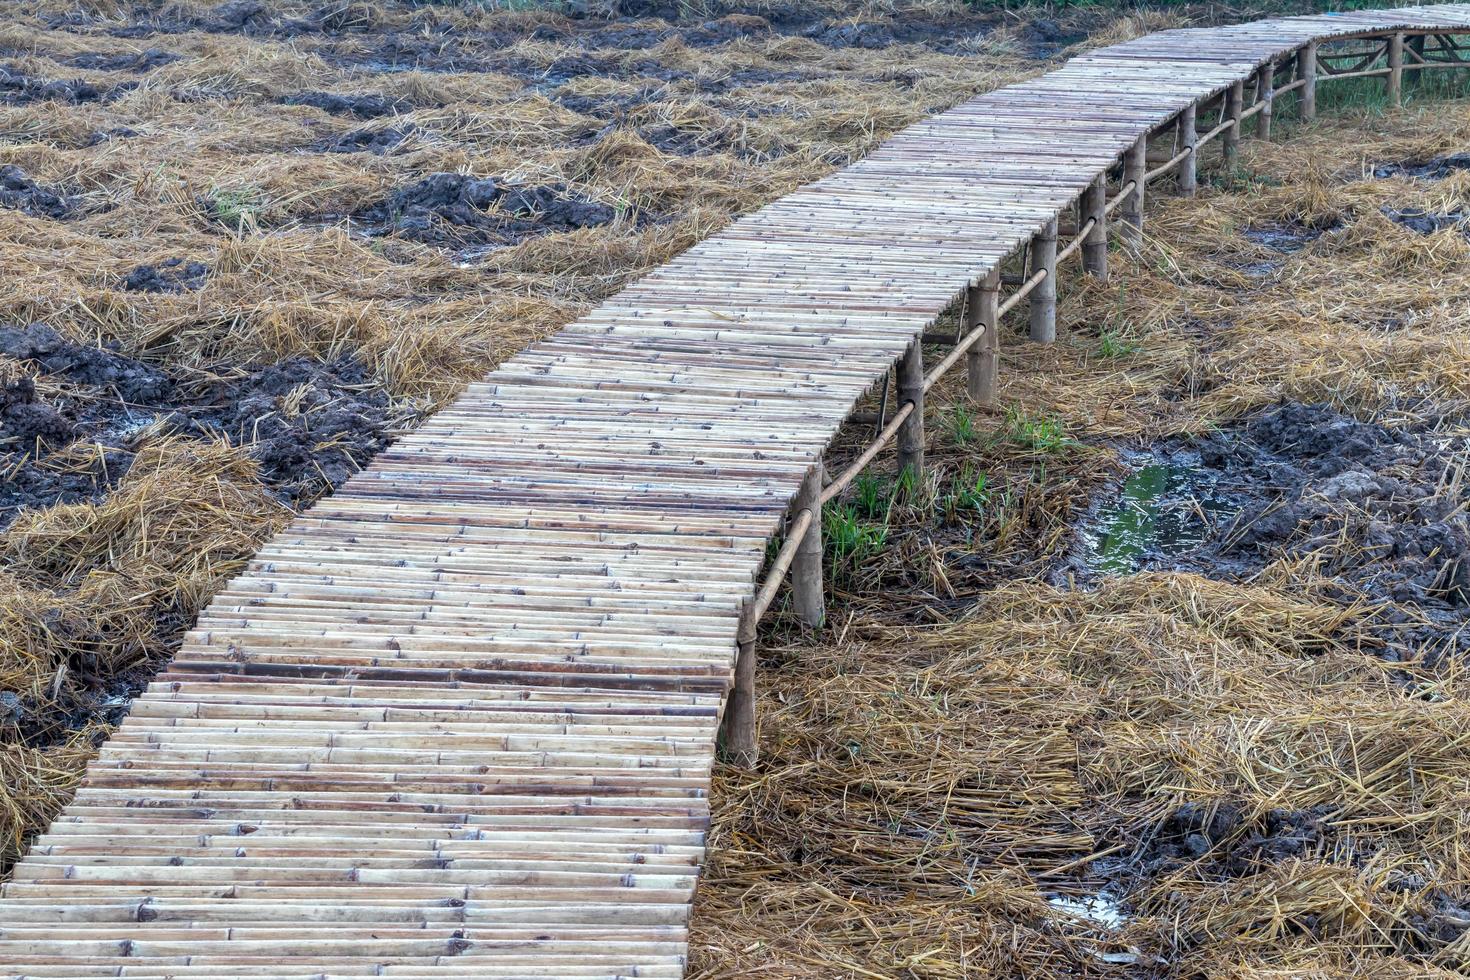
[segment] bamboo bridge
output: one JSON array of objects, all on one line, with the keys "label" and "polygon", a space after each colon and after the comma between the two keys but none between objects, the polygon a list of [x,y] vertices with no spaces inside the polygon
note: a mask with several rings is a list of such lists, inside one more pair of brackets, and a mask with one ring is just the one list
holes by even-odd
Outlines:
[{"label": "bamboo bridge", "polygon": [[[1033,341],[1054,338],[1057,265],[1077,256],[1088,274],[1106,276],[1109,239],[1138,240],[1150,184],[1193,194],[1202,153],[1213,143],[1230,167],[1243,133],[1269,139],[1273,107],[1287,99],[1309,120],[1325,81],[1380,76],[1396,103],[1408,73],[1467,66],[1470,5],[1274,19],[1225,28],[1167,31],[1082,55],[1050,74],[987,94],[902,131],[866,158],[731,224],[550,338],[515,356],[293,523],[212,601],[178,654],[91,765],[75,798],[0,888],[0,978],[673,978],[685,973],[689,914],[703,858],[717,740],[745,761],[754,756],[754,627],[791,568],[794,613],[807,624],[822,619],[820,508],[891,440],[903,466],[922,467],[924,394],[949,367],[966,362],[971,397],[993,396],[1001,317],[1024,302]],[[821,456],[859,399],[891,376],[895,392],[872,447],[828,481]],[[961,327],[925,370],[926,330],[962,296]],[[768,562],[767,540],[784,532],[785,546]],[[1021,252],[1023,272],[1000,273]]]}]

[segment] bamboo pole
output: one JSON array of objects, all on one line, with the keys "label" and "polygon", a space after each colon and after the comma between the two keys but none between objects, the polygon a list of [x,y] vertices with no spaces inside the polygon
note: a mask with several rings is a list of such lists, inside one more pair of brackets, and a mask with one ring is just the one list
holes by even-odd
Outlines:
[{"label": "bamboo pole", "polygon": [[1297,77],[1302,83],[1300,98],[1300,114],[1303,121],[1313,121],[1316,116],[1316,84],[1318,53],[1316,41],[1307,44],[1298,52],[1296,64]]},{"label": "bamboo pole", "polygon": [[1106,174],[1099,174],[1082,194],[1082,218],[1093,222],[1086,235],[1082,249],[1083,271],[1105,282],[1108,277],[1108,243],[1106,207],[1107,201]]},{"label": "bamboo pole", "polygon": [[1259,70],[1257,78],[1256,98],[1261,107],[1258,115],[1255,138],[1266,141],[1271,140],[1273,105],[1275,96],[1274,87],[1274,78],[1277,64],[1271,60]]},{"label": "bamboo pole", "polygon": [[913,412],[915,406],[910,402],[899,407],[892,418],[857,459],[841,472],[823,489],[820,500],[823,504],[839,495],[889,442]]},{"label": "bamboo pole", "polygon": [[[755,716],[756,645],[757,626],[796,559],[799,550],[805,545],[807,533],[816,521],[818,512],[808,506],[796,510],[787,531],[786,541],[772,562],[766,576],[754,598],[742,607],[737,634],[737,653],[732,686],[727,697],[721,721],[718,741],[722,752],[732,762],[747,767],[753,766],[758,757]],[[813,495],[820,499],[821,476],[817,475]]]},{"label": "bamboo pole", "polygon": [[1197,104],[1192,103],[1181,112],[1179,123],[1180,145],[1188,153],[1181,162],[1179,170],[1179,193],[1185,197],[1194,197],[1197,193],[1197,149],[1199,136],[1197,126]]},{"label": "bamboo pole", "polygon": [[[794,612],[798,621],[811,630],[819,629],[825,620],[825,603],[823,579],[823,558],[822,523],[820,519],[812,519],[802,537],[792,564],[792,585]],[[820,516],[824,469],[820,459],[809,471],[801,486],[793,505],[797,512],[808,511]]]},{"label": "bamboo pole", "polygon": [[719,734],[719,746],[726,758],[735,764],[747,767],[753,766],[757,758],[757,746],[755,722],[755,691],[756,663],[755,642],[757,617],[753,616],[754,604],[749,602],[743,607],[737,638],[738,647],[732,686],[727,697]]},{"label": "bamboo pole", "polygon": [[1147,178],[1146,152],[1147,136],[1141,136],[1125,154],[1123,176],[1125,184],[1132,183],[1132,188],[1122,204],[1122,225],[1119,237],[1127,244],[1135,247],[1141,242]]},{"label": "bamboo pole", "polygon": [[[1406,48],[1411,57],[1414,69],[1420,68],[1425,62],[1426,34],[1420,33],[1406,38]],[[1421,86],[1423,81],[1422,71],[1417,71],[1406,79],[1407,88],[1415,88]]]},{"label": "bamboo pole", "polygon": [[1226,98],[1225,112],[1229,125],[1225,131],[1222,149],[1227,180],[1233,179],[1233,172],[1238,164],[1243,102],[1243,81],[1237,80],[1231,84]]},{"label": "bamboo pole", "polygon": [[984,335],[966,355],[967,367],[967,389],[970,398],[983,405],[991,405],[994,400],[998,371],[999,342],[997,309],[1000,284],[1000,274],[997,268],[991,270],[977,286],[970,287],[966,309],[973,322],[967,324],[967,329],[983,329]]},{"label": "bamboo pole", "polygon": [[1043,272],[1047,273],[1032,293],[1030,300],[1030,339],[1043,343],[1053,343],[1056,336],[1056,308],[1057,220],[1052,217],[1032,239],[1031,258],[1031,275]]},{"label": "bamboo pole", "polygon": [[898,469],[900,474],[912,468],[914,478],[922,477],[924,461],[924,380],[922,343],[916,339],[900,359],[897,368],[897,399],[900,405],[910,402],[915,406],[898,430]]},{"label": "bamboo pole", "polygon": [[1387,89],[1388,101],[1395,107],[1402,107],[1403,53],[1405,36],[1401,31],[1392,35],[1389,41],[1387,58],[1388,64]]}]

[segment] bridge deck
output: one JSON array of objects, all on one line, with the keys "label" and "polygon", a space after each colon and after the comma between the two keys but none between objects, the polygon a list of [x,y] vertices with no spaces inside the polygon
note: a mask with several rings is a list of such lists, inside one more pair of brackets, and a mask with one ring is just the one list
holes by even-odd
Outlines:
[{"label": "bridge deck", "polygon": [[1270,20],[1230,28],[1170,31],[1084,55],[1049,75],[991,93],[907,129],[863,160],[732,224],[551,338],[517,355],[295,522],[211,603],[179,653],[92,765],[76,798],[18,867],[0,899],[0,976],[68,977],[680,977],[685,969],[687,916],[702,859],[716,731],[731,676],[738,616],[793,493],[855,403],[959,293],[1055,217],[1145,132],[1312,39],[1400,28],[1470,29],[1470,5]]}]

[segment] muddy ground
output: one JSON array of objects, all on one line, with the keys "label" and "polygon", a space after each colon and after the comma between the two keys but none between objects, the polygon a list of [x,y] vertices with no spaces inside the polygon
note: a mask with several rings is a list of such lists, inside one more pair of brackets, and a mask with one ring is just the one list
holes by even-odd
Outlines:
[{"label": "muddy ground", "polygon": [[1341,585],[1343,601],[1366,603],[1381,627],[1383,657],[1436,663],[1443,657],[1462,657],[1470,647],[1470,548],[1463,448],[1455,432],[1464,422],[1434,418],[1395,429],[1353,418],[1326,406],[1288,402],[1201,438],[1163,441],[1140,453],[1129,453],[1131,475],[1094,501],[1077,548],[1051,579],[1093,584],[1099,575],[1153,569],[1183,570],[1231,581],[1248,581],[1270,564],[1310,556],[1319,560],[1322,572]]},{"label": "muddy ground", "polygon": [[[225,440],[245,450],[259,465],[262,476],[286,503],[299,507],[334,489],[387,444],[392,415],[386,393],[370,384],[363,366],[350,359],[322,363],[296,358],[261,367],[223,368],[216,375],[182,374],[126,357],[114,347],[94,347],[68,342],[40,323],[23,326],[0,325],[0,353],[21,368],[5,385],[0,414],[0,461],[11,477],[0,490],[0,531],[23,509],[99,499],[127,473],[133,447],[141,440],[173,435]],[[78,453],[78,446],[95,447],[96,453]]]}]

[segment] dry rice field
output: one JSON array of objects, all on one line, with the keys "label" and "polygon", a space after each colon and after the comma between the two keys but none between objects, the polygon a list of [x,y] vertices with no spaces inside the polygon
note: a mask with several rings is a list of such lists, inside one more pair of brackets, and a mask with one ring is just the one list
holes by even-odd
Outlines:
[{"label": "dry rice field", "polygon": [[[1470,571],[1465,438],[1470,402],[1470,106],[1457,79],[1410,88],[1407,109],[1389,115],[1372,88],[1326,93],[1315,125],[1279,115],[1277,142],[1246,142],[1237,172],[1212,169],[1198,199],[1154,195],[1142,248],[1115,252],[1108,284],[1064,275],[1058,344],[1042,349],[1006,330],[998,406],[968,406],[958,378],[928,404],[931,467],[922,481],[896,479],[884,458],[824,515],[832,598],[827,629],[808,637],[778,614],[762,636],[760,764],[718,770],[711,857],[694,916],[696,977],[1457,977],[1470,970]],[[0,874],[63,803],[87,759],[220,583],[273,531],[478,375],[735,217],[856,158],[901,126],[1086,49],[1171,25],[1253,17],[1252,9],[977,11],[935,3],[843,9],[813,3],[670,9],[488,11],[464,4],[225,2],[0,2],[0,683]],[[864,441],[855,423],[834,458]]]}]

